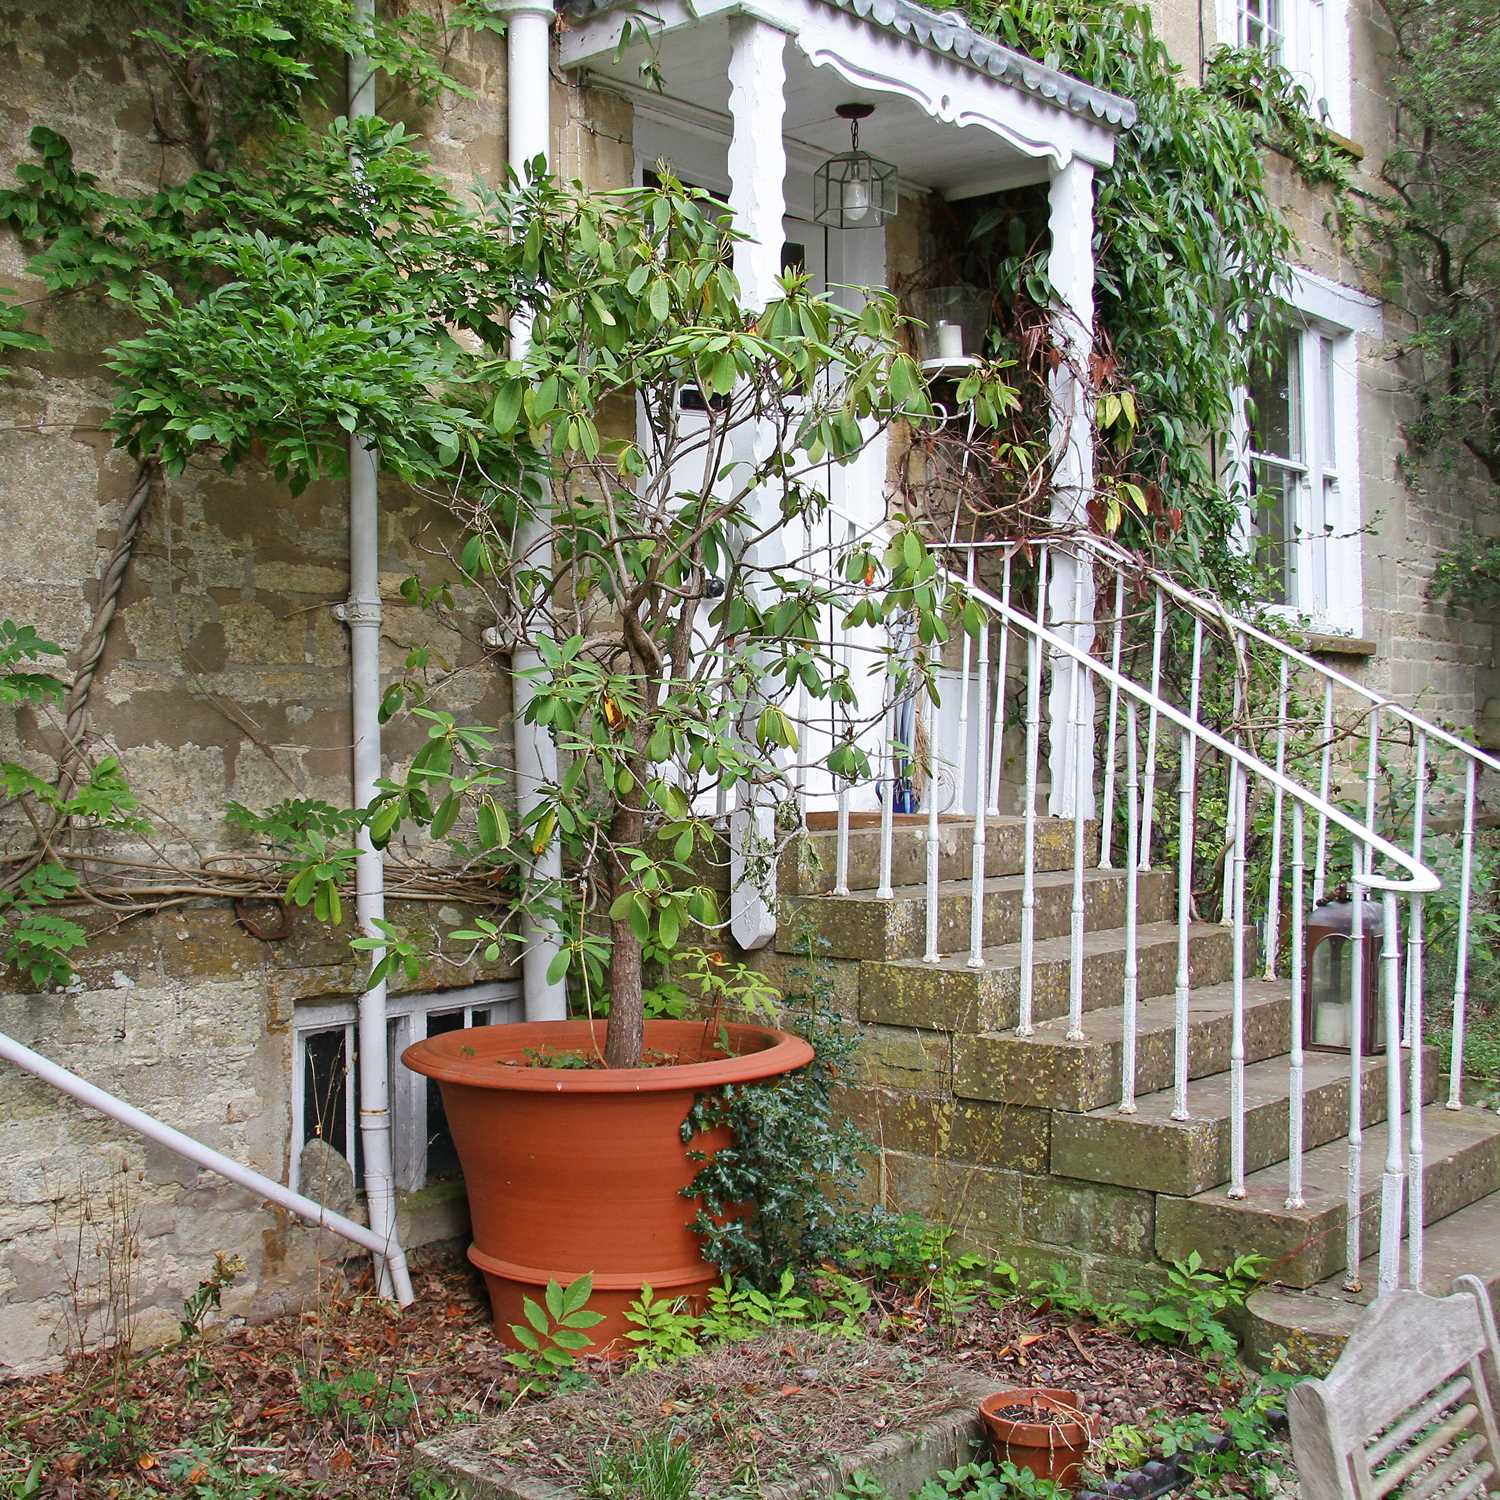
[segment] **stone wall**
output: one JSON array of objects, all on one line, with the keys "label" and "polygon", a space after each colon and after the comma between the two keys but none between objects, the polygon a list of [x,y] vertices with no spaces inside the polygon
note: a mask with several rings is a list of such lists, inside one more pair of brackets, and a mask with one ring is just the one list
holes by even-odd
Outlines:
[{"label": "stone wall", "polygon": [[[93,730],[119,757],[181,867],[242,843],[225,824],[227,800],[259,808],[290,796],[350,801],[348,634],[331,610],[348,592],[347,498],[343,485],[315,485],[298,497],[252,471],[227,477],[205,462],[166,484],[149,506],[92,696]],[[225,902],[192,901],[120,924],[107,913],[87,920],[98,931],[67,993],[32,993],[7,976],[0,988],[0,1030],[216,1148],[284,1182],[290,1169],[292,1006],[304,1001],[353,998],[360,985],[344,931],[328,933],[300,915],[285,942],[253,938]],[[348,1246],[295,1225],[243,1193],[106,1123],[18,1071],[0,1066],[0,1376],[57,1358],[76,1336],[74,1301],[84,1306],[89,1337],[110,1335],[105,1277],[131,1265],[137,1338],[162,1337],[218,1250],[243,1256],[249,1269],[224,1301],[231,1314],[261,1314],[317,1292],[317,1264],[342,1260]],[[34,306],[32,326],[52,340],[53,352],[10,359],[0,393],[1,616],[31,624],[72,652],[89,625],[135,465],[101,430],[110,392],[100,350],[129,330],[110,308],[69,299]],[[153,106],[164,82],[129,38],[127,13],[105,3],[60,7],[45,0],[0,0],[0,62],[9,81],[0,126],[0,181],[29,156],[28,130],[46,123],[72,140],[78,166],[119,192],[141,191],[191,170],[181,150],[152,141]],[[384,669],[397,674],[411,645],[428,644],[447,675],[436,700],[476,721],[509,728],[510,692],[503,661],[484,651],[478,613],[443,622],[401,601],[401,579],[444,577],[452,527],[432,503],[384,484],[380,544]],[[476,34],[459,43],[451,69],[474,94],[406,119],[460,190],[501,180],[506,157],[504,39]],[[618,102],[558,84],[553,101],[558,165],[565,175],[608,187],[629,180],[630,112]],[[463,1231],[462,1201],[450,1187],[415,1195],[402,1207],[408,1244]],[[45,768],[56,740],[30,715],[0,729],[0,752]],[[33,298],[42,290],[24,274],[25,249],[0,232],[0,281]],[[464,914],[431,902],[393,908],[394,921],[452,928]],[[510,974],[504,966],[424,972],[419,988],[448,987]],[[387,737],[388,761],[399,765],[421,736],[395,724]]]}]

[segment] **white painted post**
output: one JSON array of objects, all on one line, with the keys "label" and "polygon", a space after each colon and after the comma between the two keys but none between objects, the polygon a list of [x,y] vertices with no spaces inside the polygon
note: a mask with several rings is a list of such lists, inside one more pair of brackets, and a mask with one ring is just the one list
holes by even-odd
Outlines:
[{"label": "white painted post", "polygon": [[[526,165],[539,157],[551,164],[551,136],[549,51],[553,8],[549,0],[511,0],[496,7],[506,18],[509,95],[507,102],[507,161],[518,176],[524,176]],[[518,812],[525,818],[543,801],[543,788],[557,784],[559,773],[556,745],[548,728],[526,722],[526,713],[539,688],[544,664],[533,640],[524,633],[512,646],[513,734]],[[524,1015],[528,1021],[560,1020],[568,1014],[566,980],[548,978],[561,944],[555,923],[528,910],[522,914]],[[547,515],[534,513],[523,518],[516,540],[516,556],[544,577],[551,577],[555,563]],[[556,895],[562,879],[560,838],[555,834],[535,857],[530,872],[534,893]],[[530,314],[517,312],[510,325],[512,359],[524,359],[531,343]]]},{"label": "white painted post", "polygon": [[[1053,313],[1055,342],[1063,356],[1051,379],[1051,444],[1054,463],[1053,522],[1061,527],[1085,525],[1094,482],[1093,408],[1088,378],[1094,317],[1093,166],[1076,158],[1052,172],[1049,184],[1050,277],[1060,300]],[[1090,673],[1072,658],[1055,654],[1048,706],[1050,791],[1049,811],[1053,816],[1086,819],[1094,816],[1093,761],[1094,690]],[[1095,589],[1092,562],[1073,548],[1056,548],[1045,616],[1048,625],[1085,652],[1092,648]],[[1085,732],[1076,735],[1071,722],[1075,713]]]},{"label": "white painted post", "polygon": [[[728,151],[729,205],[736,226],[746,237],[734,243],[733,265],[744,305],[761,309],[777,295],[785,208],[786,159],[783,134],[786,32],[750,15],[730,17],[729,100],[732,130]],[[731,931],[742,948],[761,948],[774,936],[776,904],[773,811],[762,795],[744,789],[731,820]],[[750,423],[741,429],[734,457],[743,466],[757,465],[768,453],[773,440],[769,424]],[[752,497],[748,507],[755,531],[764,531],[777,510],[777,497],[768,492]],[[785,552],[774,531],[754,548],[753,564],[762,570],[784,560]]]}]

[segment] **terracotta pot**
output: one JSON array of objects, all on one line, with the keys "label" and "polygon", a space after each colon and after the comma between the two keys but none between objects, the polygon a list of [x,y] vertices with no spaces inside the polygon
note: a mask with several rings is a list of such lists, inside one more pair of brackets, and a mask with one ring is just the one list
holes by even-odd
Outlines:
[{"label": "terracotta pot", "polygon": [[[1077,1394],[1058,1388],[1028,1388],[1001,1390],[980,1402],[979,1412],[989,1432],[998,1462],[1008,1461],[1044,1479],[1049,1479],[1065,1487],[1073,1486],[1092,1441],[1092,1420],[1080,1410]],[[1030,1421],[999,1417],[993,1414],[1011,1407],[1029,1407],[1039,1420]]]},{"label": "terracotta pot", "polygon": [[[698,1205],[681,1194],[700,1170],[681,1138],[681,1126],[697,1093],[730,1083],[748,1083],[795,1071],[814,1056],[807,1042],[777,1030],[749,1025],[725,1026],[733,1056],[703,1055],[703,1022],[647,1021],[646,1053],[683,1061],[636,1069],[560,1069],[528,1065],[528,1054],[602,1049],[604,1022],[569,1021],[512,1024],[451,1031],[416,1043],[402,1054],[405,1065],[439,1082],[449,1125],[462,1166],[473,1226],[469,1258],[484,1273],[500,1340],[514,1344],[508,1326],[523,1321],[523,1297],[539,1299],[550,1279],[565,1285],[585,1273],[593,1273],[593,1308],[605,1318],[589,1335],[601,1349],[630,1328],[623,1315],[648,1283],[658,1296],[701,1298],[718,1278],[690,1227]],[[691,1149],[710,1153],[728,1142],[728,1131],[695,1137]]]}]

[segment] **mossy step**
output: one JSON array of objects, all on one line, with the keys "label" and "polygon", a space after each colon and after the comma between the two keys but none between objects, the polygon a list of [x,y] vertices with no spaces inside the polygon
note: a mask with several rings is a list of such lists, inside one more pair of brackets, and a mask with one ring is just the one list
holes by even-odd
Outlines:
[{"label": "mossy step", "polygon": [[[1205,1192],[1229,1181],[1232,1130],[1230,1073],[1200,1079],[1188,1092],[1189,1121],[1171,1119],[1174,1096],[1169,1089],[1137,1100],[1137,1112],[1126,1115],[1111,1107],[1081,1115],[1058,1115],[1054,1121],[1049,1161],[1054,1175],[1184,1196]],[[1252,1172],[1285,1160],[1289,1146],[1290,1057],[1278,1055],[1245,1068],[1245,1169]],[[1349,1056],[1309,1052],[1304,1069],[1303,1125],[1305,1150],[1339,1139],[1347,1130],[1349,1107]],[[1383,1055],[1362,1062],[1362,1116],[1368,1126],[1385,1118],[1387,1066]],[[1425,1102],[1436,1095],[1435,1052],[1427,1059]]]},{"label": "mossy step", "polygon": [[[1331,1363],[1378,1292],[1378,1250],[1360,1263],[1358,1291],[1347,1290],[1342,1272],[1302,1292],[1274,1286],[1260,1288],[1249,1298],[1244,1319],[1244,1354],[1256,1368],[1269,1368],[1278,1346],[1303,1368],[1321,1368]],[[1488,1286],[1492,1306],[1500,1313],[1500,1193],[1492,1194],[1427,1227],[1423,1236],[1423,1273],[1421,1290],[1432,1296],[1448,1295],[1457,1276],[1475,1274]],[[1402,1285],[1410,1285],[1409,1245],[1403,1254]]]},{"label": "mossy step", "polygon": [[[784,856],[779,879],[784,890],[791,894],[816,895],[828,893],[834,885],[837,867],[837,830],[818,828],[795,840]],[[988,878],[1020,873],[1025,860],[1024,819],[1018,815],[986,819],[985,871]],[[892,886],[919,885],[927,879],[927,826],[904,822],[892,827]],[[961,880],[972,876],[973,819],[946,817],[938,823],[939,880]],[[875,892],[879,884],[881,830],[878,822],[849,829],[848,886],[854,892]],[[1036,868],[1048,871],[1071,866],[1073,838],[1072,822],[1039,816],[1035,823]],[[1097,824],[1088,824],[1085,836],[1085,850],[1097,853]]]},{"label": "mossy step", "polygon": [[[925,886],[904,886],[884,900],[873,893],[855,893],[845,896],[786,896],[779,903],[776,947],[782,951],[803,951],[808,929],[830,959],[883,959],[920,958],[925,948],[927,892]],[[983,882],[982,943],[987,947],[1019,941],[1024,877],[1012,874]],[[1034,882],[1036,937],[1044,940],[1069,931],[1074,880],[1070,869],[1037,873]],[[1121,927],[1124,919],[1126,876],[1120,871],[1085,870],[1083,880],[1085,931]],[[966,880],[938,884],[938,952],[955,955],[968,949],[973,884]],[[1142,923],[1166,920],[1170,914],[1175,877],[1164,871],[1142,873],[1138,878],[1138,918]]]},{"label": "mossy step", "polygon": [[[1344,1266],[1349,1155],[1347,1141],[1341,1138],[1304,1154],[1304,1207],[1287,1207],[1287,1168],[1284,1162],[1249,1175],[1245,1199],[1232,1200],[1219,1188],[1191,1197],[1158,1196],[1156,1212],[1156,1251],[1162,1260],[1179,1260],[1195,1249],[1210,1268],[1223,1268],[1238,1255],[1254,1252],[1269,1259],[1269,1279],[1284,1286],[1307,1288],[1336,1274]],[[1422,1109],[1425,1150],[1423,1221],[1432,1224],[1500,1189],[1500,1116],[1468,1105],[1456,1112],[1436,1103]],[[1367,1248],[1376,1245],[1379,1229],[1381,1178],[1385,1160],[1388,1124],[1384,1121],[1365,1132],[1360,1166],[1361,1244]],[[1404,1113],[1397,1127],[1405,1133],[1409,1117]]]},{"label": "mossy step", "polygon": [[[1068,1041],[1066,1016],[1039,1022],[1030,1038],[1000,1031],[954,1037],[954,1089],[958,1096],[1079,1113],[1101,1109],[1120,1101],[1124,1011],[1118,1006],[1089,1014],[1084,1041]],[[1188,1017],[1189,1078],[1202,1078],[1222,1071],[1229,1065],[1233,987],[1221,984],[1195,989]],[[1144,1095],[1171,1086],[1175,1067],[1175,1001],[1170,994],[1144,1000],[1137,1008],[1137,1093]],[[1285,985],[1254,980],[1245,986],[1245,1039],[1247,1060],[1253,1062],[1285,1052],[1289,1042],[1290,1006]]]},{"label": "mossy step", "polygon": [[[982,969],[969,968],[964,955],[948,955],[934,964],[922,959],[866,962],[860,969],[860,1018],[868,1022],[967,1032],[994,1031],[1013,1027],[1018,1021],[1022,970],[1019,942],[984,950]],[[1084,932],[1084,1009],[1090,1012],[1122,1003],[1126,949],[1124,928],[1104,928]],[[1033,962],[1033,1016],[1045,1020],[1064,1014],[1069,1005],[1071,946],[1069,935],[1064,934],[1035,943]],[[1142,924],[1137,931],[1138,996],[1145,999],[1170,992],[1174,988],[1177,964],[1177,923],[1167,921]],[[1233,963],[1230,930],[1217,923],[1194,923],[1189,930],[1189,972],[1192,985],[1217,984],[1228,977]]]}]

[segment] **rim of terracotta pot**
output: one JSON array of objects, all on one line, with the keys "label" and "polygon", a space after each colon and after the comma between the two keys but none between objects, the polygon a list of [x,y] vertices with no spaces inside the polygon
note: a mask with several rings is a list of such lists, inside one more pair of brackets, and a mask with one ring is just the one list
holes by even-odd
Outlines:
[{"label": "rim of terracotta pot", "polygon": [[[813,1060],[814,1050],[805,1040],[774,1028],[746,1023],[726,1023],[723,1028],[736,1048],[735,1055],[690,1063],[623,1069],[562,1069],[524,1064],[525,1051],[541,1043],[564,1050],[578,1050],[594,1043],[603,1048],[606,1021],[574,1020],[512,1023],[450,1031],[415,1043],[402,1053],[402,1062],[414,1071],[442,1082],[494,1090],[572,1094],[611,1094],[660,1092],[756,1081],[797,1070]],[[703,1037],[703,1021],[646,1021],[646,1043],[668,1049]]]},{"label": "rim of terracotta pot", "polygon": [[[987,1396],[978,1404],[981,1417],[1001,1439],[1021,1447],[1048,1448],[1074,1447],[1088,1444],[1092,1437],[1092,1424],[1087,1414],[1081,1411],[1077,1394],[1060,1388],[1031,1388],[1007,1388]],[[1029,1406],[1032,1410],[1047,1409],[1067,1419],[1060,1423],[1036,1422],[998,1416],[995,1411],[1008,1406]]]}]

